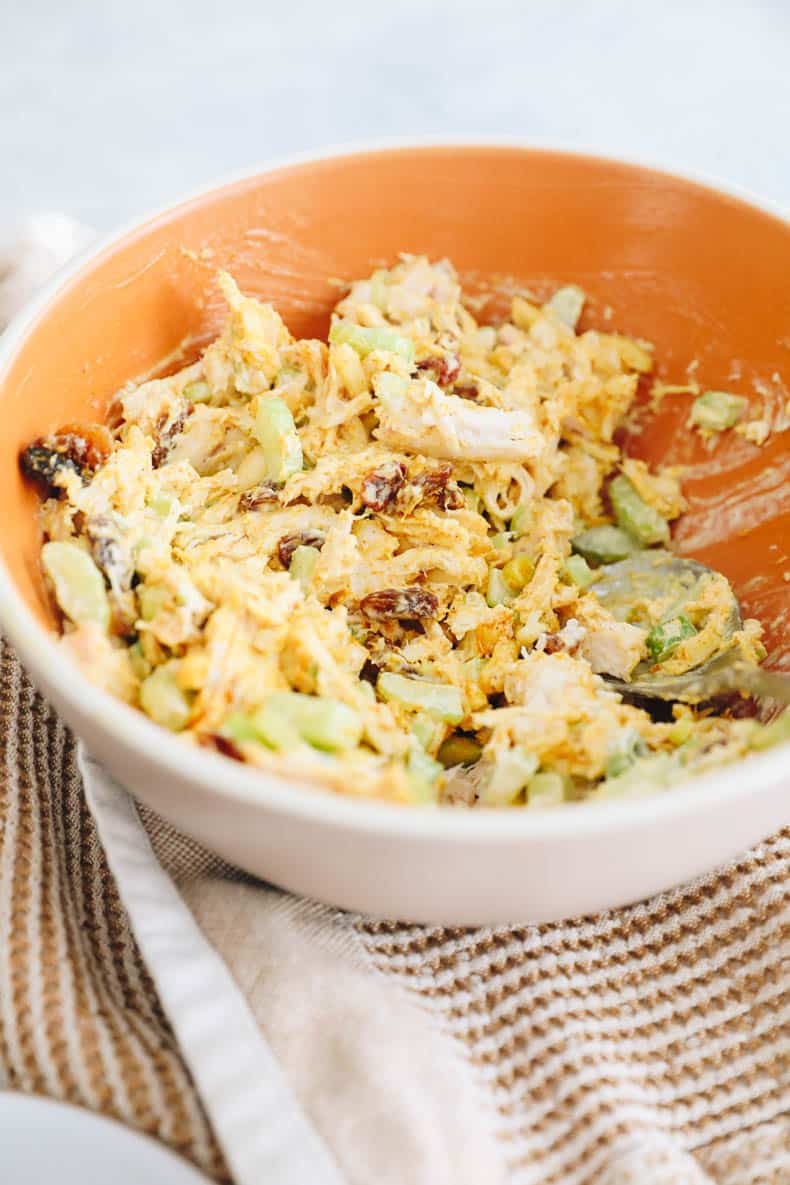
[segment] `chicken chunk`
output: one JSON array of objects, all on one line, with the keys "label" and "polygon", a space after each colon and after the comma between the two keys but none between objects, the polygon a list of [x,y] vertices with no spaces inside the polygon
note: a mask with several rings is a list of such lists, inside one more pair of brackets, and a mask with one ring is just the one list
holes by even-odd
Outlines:
[{"label": "chicken chunk", "polygon": [[432,380],[417,380],[407,384],[396,376],[377,375],[376,390],[379,419],[378,437],[386,446],[448,460],[521,462],[539,456],[547,444],[528,411],[507,411],[485,406],[478,406],[460,397],[446,394]]}]

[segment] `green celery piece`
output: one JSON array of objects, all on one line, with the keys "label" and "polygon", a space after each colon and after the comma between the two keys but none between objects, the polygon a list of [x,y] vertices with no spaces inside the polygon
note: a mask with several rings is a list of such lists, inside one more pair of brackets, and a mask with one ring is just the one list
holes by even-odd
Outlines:
[{"label": "green celery piece", "polygon": [[538,766],[538,760],[533,754],[514,749],[502,754],[497,758],[490,777],[481,792],[481,801],[487,806],[503,806],[512,803],[534,775]]},{"label": "green celery piece", "polygon": [[671,653],[682,641],[695,635],[697,631],[693,625],[683,613],[672,618],[658,623],[649,632],[646,641],[647,650],[655,662],[660,662],[667,658]]},{"label": "green celery piece", "polygon": [[630,535],[619,527],[605,525],[586,529],[575,536],[571,540],[573,551],[589,562],[597,565],[613,563],[626,558],[639,549],[638,545]]},{"label": "green celery piece", "polygon": [[628,478],[620,474],[609,484],[609,493],[618,525],[644,546],[668,542],[670,535],[668,522],[650,505],[644,501]]},{"label": "green celery piece", "polygon": [[333,344],[348,344],[362,357],[376,350],[394,353],[404,358],[410,364],[414,362],[415,351],[414,342],[410,339],[389,328],[370,328],[343,321],[335,321],[330,328],[329,341]]},{"label": "green celery piece", "polygon": [[170,662],[158,667],[141,683],[139,693],[140,705],[145,713],[158,724],[174,732],[180,731],[186,726],[191,710],[191,697],[178,686],[177,679],[178,661],[174,663]]},{"label": "green celery piece", "polygon": [[290,576],[299,581],[305,595],[311,586],[313,574],[320,552],[316,547],[300,545],[293,552],[289,569]]},{"label": "green celery piece", "polygon": [[443,736],[445,731],[443,724],[437,722],[437,720],[426,713],[418,712],[413,717],[410,724],[410,730],[419,742],[423,749],[428,750],[438,740],[439,736]]},{"label": "green celery piece", "polygon": [[226,717],[219,731],[223,735],[237,742],[253,742],[260,743],[261,737],[254,721],[254,717],[247,713],[240,711],[234,711]]},{"label": "green celery piece", "polygon": [[530,780],[527,786],[527,803],[529,807],[544,807],[557,805],[565,801],[566,780],[561,774],[555,771],[538,771]]},{"label": "green celery piece", "polygon": [[303,467],[303,457],[301,445],[292,414],[286,403],[277,397],[264,395],[259,400],[253,432],[264,453],[268,480],[275,482],[283,482],[294,473],[301,471]]},{"label": "green celery piece", "polygon": [[516,538],[523,534],[531,516],[531,510],[529,504],[523,503],[515,511],[510,521],[510,530]]},{"label": "green celery piece", "polygon": [[589,587],[595,578],[595,574],[590,568],[585,558],[581,555],[570,555],[563,566],[562,576],[567,583],[571,583],[583,590]]},{"label": "green celery piece", "polygon": [[640,758],[646,756],[648,752],[646,744],[640,734],[634,728],[626,728],[617,733],[610,743],[608,759],[605,772],[607,778],[614,778],[625,772],[629,768]]},{"label": "green celery piece", "polygon": [[479,496],[472,487],[466,486],[461,486],[467,509],[475,514],[479,512],[480,499]]},{"label": "green celery piece", "polygon": [[601,782],[590,797],[597,799],[614,799],[628,797],[640,797],[668,787],[683,778],[685,774],[682,756],[679,749],[675,754],[653,753],[638,759],[622,773],[615,777],[608,778]]},{"label": "green celery piece", "polygon": [[57,603],[65,615],[77,625],[92,622],[107,630],[110,620],[110,606],[103,578],[98,568],[86,550],[74,543],[63,541],[49,541],[42,546],[41,556],[43,569],[51,581]]},{"label": "green celery piece", "polygon": [[420,746],[414,746],[410,751],[408,759],[408,772],[430,783],[434,783],[443,771],[443,767],[441,763],[428,755]]},{"label": "green celery piece", "polygon": [[160,517],[165,518],[177,504],[178,500],[175,496],[164,492],[159,492],[150,497],[147,502],[147,507]]},{"label": "green celery piece", "polygon": [[501,570],[491,567],[489,571],[486,599],[489,606],[493,607],[512,599],[513,594],[513,590],[507,582]]},{"label": "green celery piece", "polygon": [[511,535],[509,531],[503,531],[491,536],[491,545],[497,550],[503,550],[510,544]]},{"label": "green celery piece", "polygon": [[409,709],[424,711],[440,720],[453,724],[459,724],[463,717],[463,702],[460,690],[453,685],[439,684],[405,676],[392,672],[381,672],[377,682],[377,688],[382,699],[395,702]]},{"label": "green celery piece", "polygon": [[185,398],[193,403],[201,403],[206,402],[212,397],[212,391],[210,385],[205,380],[194,380],[184,386],[182,393]]},{"label": "green celery piece", "polygon": [[690,414],[690,423],[706,431],[717,432],[724,431],[734,426],[742,417],[748,406],[748,401],[745,397],[722,391],[708,390],[694,400]]},{"label": "green celery piece", "polygon": [[354,709],[340,701],[326,697],[318,697],[296,692],[274,692],[252,719],[264,740],[274,748],[293,748],[294,737],[305,741],[316,748],[330,752],[347,751],[357,747],[362,737],[363,727],[360,716]]}]

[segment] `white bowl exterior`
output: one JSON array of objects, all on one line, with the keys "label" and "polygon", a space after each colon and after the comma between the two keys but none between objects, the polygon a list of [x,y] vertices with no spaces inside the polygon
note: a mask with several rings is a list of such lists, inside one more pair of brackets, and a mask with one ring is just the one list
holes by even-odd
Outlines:
[{"label": "white bowl exterior", "polygon": [[[335,822],[319,811],[295,813],[290,807],[291,788],[255,771],[261,788],[274,789],[274,799],[230,794],[235,767],[225,759],[214,759],[218,781],[163,766],[158,749],[120,742],[76,699],[66,697],[39,671],[36,680],[88,748],[124,787],[178,828],[241,869],[299,894],[378,917],[451,925],[552,921],[624,905],[684,882],[717,866],[787,822],[789,764],[765,770],[765,780],[744,779],[742,793],[716,802],[691,788],[691,807],[680,820],[672,811],[656,817],[630,808],[641,804],[616,804],[605,827],[570,826],[578,812],[610,812],[604,804],[551,810],[553,827],[547,834],[534,814],[522,826],[517,812],[498,812],[499,819],[515,824],[492,835],[487,827],[461,835],[441,828],[446,811],[408,812],[406,808],[385,808],[384,826],[366,826],[363,802],[349,802],[353,810]],[[406,835],[385,822],[392,812],[424,819],[425,828],[411,827]],[[323,804],[328,792],[307,788],[303,792]]]}]

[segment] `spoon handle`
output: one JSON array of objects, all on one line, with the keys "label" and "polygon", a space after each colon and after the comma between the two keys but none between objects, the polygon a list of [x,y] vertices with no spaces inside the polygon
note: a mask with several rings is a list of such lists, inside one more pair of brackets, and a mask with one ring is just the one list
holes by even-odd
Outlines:
[{"label": "spoon handle", "polygon": [[741,664],[733,664],[728,668],[723,668],[721,674],[729,687],[735,690],[746,692],[758,698],[770,698],[790,705],[790,675]]}]

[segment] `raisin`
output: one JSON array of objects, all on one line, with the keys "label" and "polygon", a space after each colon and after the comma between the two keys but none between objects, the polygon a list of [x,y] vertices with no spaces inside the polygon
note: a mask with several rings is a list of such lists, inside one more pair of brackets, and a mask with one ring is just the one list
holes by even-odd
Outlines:
[{"label": "raisin", "polygon": [[363,504],[377,512],[384,511],[394,503],[406,479],[406,467],[400,462],[393,461],[385,463],[365,476],[361,488],[361,499]]},{"label": "raisin", "polygon": [[311,529],[307,529],[300,532],[292,533],[281,538],[278,544],[278,556],[284,568],[290,567],[291,560],[296,549],[301,546],[308,546],[321,550],[326,539],[322,532]]},{"label": "raisin", "polygon": [[417,369],[424,372],[430,373],[436,383],[441,386],[447,386],[453,383],[458,376],[461,368],[460,359],[457,354],[449,354],[445,355],[433,355],[417,362]]},{"label": "raisin", "polygon": [[42,483],[50,496],[61,492],[63,476],[68,472],[76,473],[84,480],[89,480],[93,473],[106,461],[111,449],[111,438],[107,429],[100,425],[88,425],[83,428],[67,425],[58,432],[34,441],[20,456],[20,465],[25,475]]},{"label": "raisin", "polygon": [[479,390],[476,384],[472,383],[464,383],[466,384],[454,385],[453,392],[456,396],[473,401],[477,400],[479,394]]},{"label": "raisin", "polygon": [[416,587],[410,587],[403,589],[385,589],[369,594],[360,601],[360,610],[369,618],[375,620],[431,618],[435,616],[438,608],[438,598],[430,591]]},{"label": "raisin", "polygon": [[274,504],[278,501],[279,487],[273,483],[264,483],[246,491],[239,498],[238,507],[240,511],[256,510],[262,506]]},{"label": "raisin", "polygon": [[153,468],[160,468],[165,462],[175,439],[182,431],[188,417],[194,409],[192,404],[188,402],[168,427],[164,428],[168,418],[163,415],[157,425],[158,437],[157,442],[152,452],[151,459]]},{"label": "raisin", "polygon": [[82,476],[82,471],[77,463],[72,457],[39,443],[34,443],[20,454],[20,463],[23,473],[28,477],[42,483],[50,495],[57,493],[61,484],[59,479],[68,471]]},{"label": "raisin", "polygon": [[459,509],[465,505],[465,499],[459,486],[451,478],[452,469],[449,463],[424,473],[415,478],[413,484],[420,492],[420,500],[425,501],[435,501],[442,510]]}]

